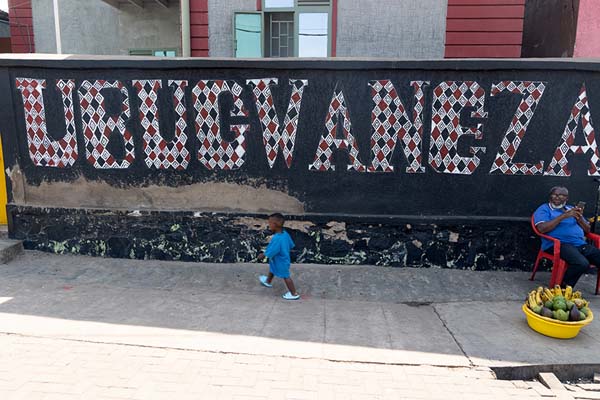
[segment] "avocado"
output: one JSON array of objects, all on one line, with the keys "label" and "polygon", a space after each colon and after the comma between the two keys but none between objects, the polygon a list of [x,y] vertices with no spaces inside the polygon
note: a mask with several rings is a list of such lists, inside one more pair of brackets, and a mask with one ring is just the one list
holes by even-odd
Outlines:
[{"label": "avocado", "polygon": [[574,302],[572,301],[567,300],[566,302],[567,310],[571,310],[573,308],[574,304]]},{"label": "avocado", "polygon": [[553,301],[551,300],[549,300],[544,303],[544,305],[545,307],[551,310],[553,309]]}]

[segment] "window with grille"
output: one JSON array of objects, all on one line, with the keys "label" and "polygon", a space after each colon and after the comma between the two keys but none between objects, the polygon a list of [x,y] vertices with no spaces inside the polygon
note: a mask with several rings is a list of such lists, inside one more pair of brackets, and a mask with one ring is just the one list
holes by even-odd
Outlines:
[{"label": "window with grille", "polygon": [[234,19],[234,53],[236,57],[328,57],[331,52],[331,0],[262,0],[263,11],[255,13],[236,13]]}]

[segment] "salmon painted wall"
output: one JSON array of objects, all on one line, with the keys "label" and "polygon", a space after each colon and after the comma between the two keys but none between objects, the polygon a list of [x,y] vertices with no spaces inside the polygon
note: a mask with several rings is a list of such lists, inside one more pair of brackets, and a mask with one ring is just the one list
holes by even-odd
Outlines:
[{"label": "salmon painted wall", "polygon": [[575,42],[574,57],[600,57],[600,42],[598,38],[600,34],[600,3],[596,0],[580,0],[576,40]]}]

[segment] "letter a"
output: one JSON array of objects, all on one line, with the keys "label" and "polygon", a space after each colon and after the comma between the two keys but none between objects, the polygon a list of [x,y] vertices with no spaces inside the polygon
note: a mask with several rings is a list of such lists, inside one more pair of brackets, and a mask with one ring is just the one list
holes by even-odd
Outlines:
[{"label": "letter a", "polygon": [[[335,170],[335,165],[332,165],[331,158],[335,149],[347,149],[349,153],[349,157],[351,164],[346,166],[348,170],[354,169],[359,172],[366,172],[365,166],[359,161],[358,157],[359,151],[354,137],[351,133],[351,122],[349,112],[345,102],[343,93],[341,89],[336,88],[330,103],[325,125],[327,130],[326,134],[322,137],[318,146],[313,163],[309,165],[309,170],[325,171],[330,170]],[[340,115],[343,116],[343,123],[342,127],[344,139],[337,139],[336,136],[337,127],[340,122]]]},{"label": "letter a", "polygon": [[[594,132],[586,89],[584,84],[581,89],[577,100],[573,107],[563,133],[561,142],[555,151],[554,157],[550,163],[548,168],[544,174],[548,176],[570,176],[571,172],[568,166],[567,154],[572,153],[577,154],[583,154],[592,151],[588,172],[589,176],[600,176],[600,155],[595,138]],[[585,137],[586,145],[574,145],[575,135],[580,118],[582,121],[583,132]]]}]

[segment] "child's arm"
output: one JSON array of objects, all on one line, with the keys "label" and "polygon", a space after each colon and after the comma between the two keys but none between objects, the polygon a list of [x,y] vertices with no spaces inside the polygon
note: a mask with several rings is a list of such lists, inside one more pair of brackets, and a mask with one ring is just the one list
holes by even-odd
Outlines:
[{"label": "child's arm", "polygon": [[263,255],[270,259],[281,251],[281,246],[279,238],[276,236],[274,236],[268,245]]}]

